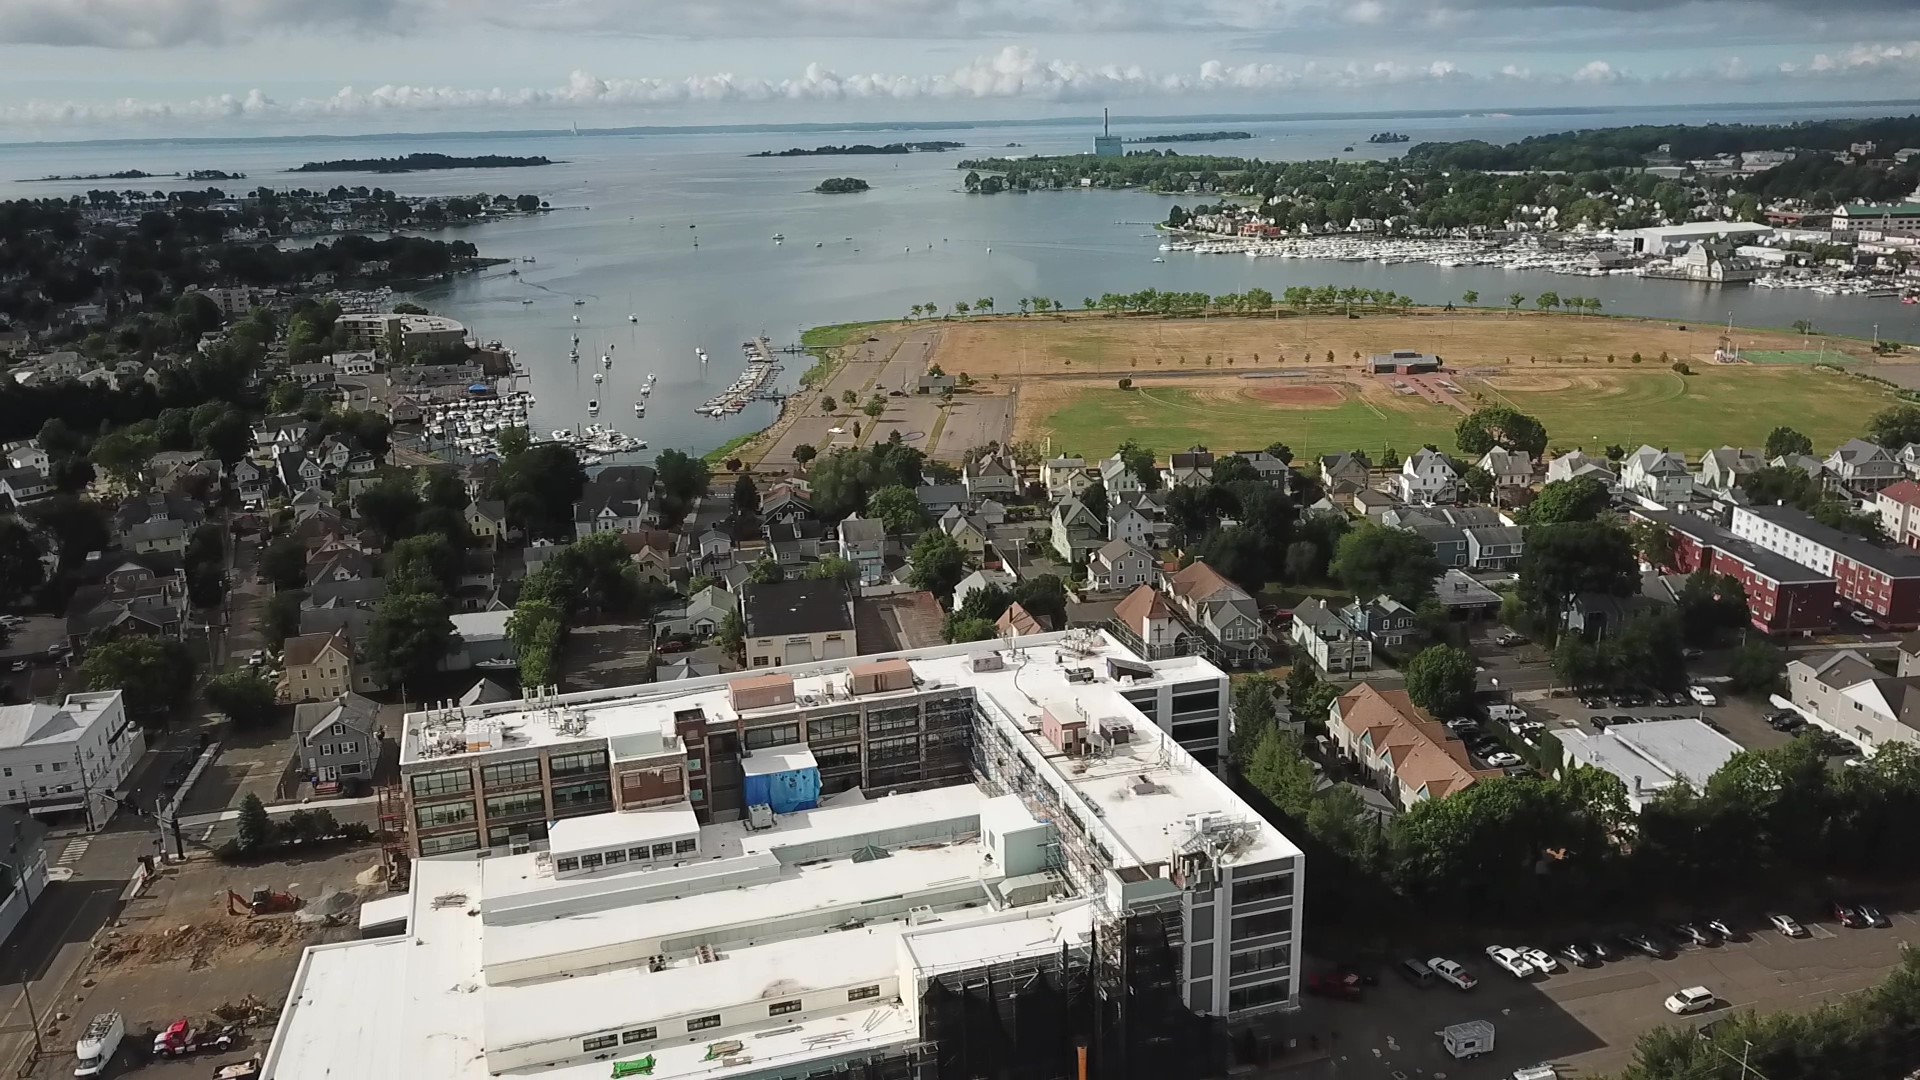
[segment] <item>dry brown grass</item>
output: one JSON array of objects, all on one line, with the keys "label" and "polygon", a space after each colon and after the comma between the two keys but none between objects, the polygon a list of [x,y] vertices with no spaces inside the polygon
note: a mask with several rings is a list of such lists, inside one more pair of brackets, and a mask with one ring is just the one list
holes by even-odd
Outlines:
[{"label": "dry brown grass", "polygon": [[[1171,371],[1224,372],[1253,367],[1351,368],[1355,357],[1408,348],[1438,354],[1455,370],[1476,366],[1580,361],[1585,356],[1597,363],[1612,353],[1622,365],[1637,351],[1651,364],[1665,351],[1672,358],[1708,361],[1724,335],[1723,327],[1647,320],[1563,315],[1435,312],[1361,317],[1221,317],[1205,319],[1111,318],[1102,316],[998,317],[943,325],[934,360],[950,373],[965,371],[975,378]],[[1804,347],[1800,335],[1735,329],[1731,338],[1742,350],[1792,350]],[[1828,342],[1828,349],[1866,360],[1869,350],[1855,342]]]}]

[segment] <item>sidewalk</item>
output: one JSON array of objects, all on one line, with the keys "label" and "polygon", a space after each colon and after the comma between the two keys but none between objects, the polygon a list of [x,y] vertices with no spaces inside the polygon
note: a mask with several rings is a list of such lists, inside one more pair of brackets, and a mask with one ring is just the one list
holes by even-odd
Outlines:
[{"label": "sidewalk", "polygon": [[[283,817],[301,809],[337,811],[375,805],[379,796],[364,796],[357,798],[330,800],[307,803],[285,803],[264,805],[269,817]],[[177,822],[183,829],[216,824],[237,820],[241,814],[237,808],[180,817]]]}]

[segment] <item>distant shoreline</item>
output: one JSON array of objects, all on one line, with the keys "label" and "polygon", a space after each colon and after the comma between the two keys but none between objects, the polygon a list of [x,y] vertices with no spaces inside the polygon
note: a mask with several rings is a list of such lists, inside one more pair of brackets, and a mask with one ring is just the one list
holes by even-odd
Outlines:
[{"label": "distant shoreline", "polygon": [[341,159],[307,162],[287,170],[291,173],[345,172],[387,174],[477,168],[513,168],[545,166],[556,162],[544,156],[485,155],[460,157],[431,153],[414,153],[392,158]]},{"label": "distant shoreline", "polygon": [[811,149],[794,147],[781,151],[765,150],[747,156],[753,158],[772,158],[832,156],[904,155],[910,153],[937,153],[963,148],[965,144],[958,142],[937,140],[921,142],[898,142],[879,145],[869,144],[825,145]]}]

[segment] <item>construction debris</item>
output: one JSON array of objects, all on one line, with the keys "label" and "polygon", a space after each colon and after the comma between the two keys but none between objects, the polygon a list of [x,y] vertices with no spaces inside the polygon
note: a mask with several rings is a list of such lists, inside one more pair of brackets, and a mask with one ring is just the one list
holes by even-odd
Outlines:
[{"label": "construction debris", "polygon": [[288,919],[248,919],[183,925],[172,930],[111,935],[98,947],[97,960],[99,968],[109,968],[128,964],[151,965],[187,961],[193,971],[207,967],[218,957],[238,949],[252,948],[269,951],[287,950],[307,944],[313,928]]}]

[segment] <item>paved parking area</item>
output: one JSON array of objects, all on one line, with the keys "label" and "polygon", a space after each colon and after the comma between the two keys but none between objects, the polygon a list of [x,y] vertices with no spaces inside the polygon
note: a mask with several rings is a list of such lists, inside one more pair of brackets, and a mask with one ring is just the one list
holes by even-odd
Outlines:
[{"label": "paved parking area", "polygon": [[1628,707],[1609,705],[1594,708],[1583,705],[1577,697],[1565,696],[1521,702],[1530,714],[1547,723],[1550,728],[1574,728],[1590,734],[1596,732],[1595,717],[1604,717],[1611,726],[1619,716],[1630,716],[1635,721],[1698,717],[1743,747],[1756,750],[1776,747],[1792,741],[1792,737],[1769,726],[1764,718],[1773,708],[1757,700],[1722,695],[1717,706],[1703,707],[1689,703],[1683,706],[1655,705]]},{"label": "paved parking area", "polygon": [[[1385,970],[1360,1004],[1305,998],[1302,1029],[1332,1042],[1341,1077],[1397,1078],[1443,1074],[1452,1080],[1506,1077],[1516,1068],[1545,1061],[1564,1066],[1562,1076],[1613,1073],[1627,1065],[1639,1035],[1661,1024],[1697,1026],[1734,1010],[1800,1010],[1873,986],[1894,967],[1907,940],[1920,938],[1920,916],[1892,912],[1891,929],[1848,930],[1826,922],[1807,923],[1812,937],[1791,941],[1771,929],[1711,948],[1689,947],[1662,961],[1637,955],[1585,969],[1567,969],[1521,982],[1498,969],[1475,949],[1451,953],[1480,979],[1477,989],[1465,993],[1443,984],[1417,989]],[[1490,1020],[1496,1027],[1495,1052],[1471,1063],[1451,1060],[1434,1034],[1447,1025],[1470,1020]],[[1709,987],[1723,1002],[1714,1009],[1682,1018],[1666,1013],[1662,1003],[1674,990],[1697,985]]]}]

